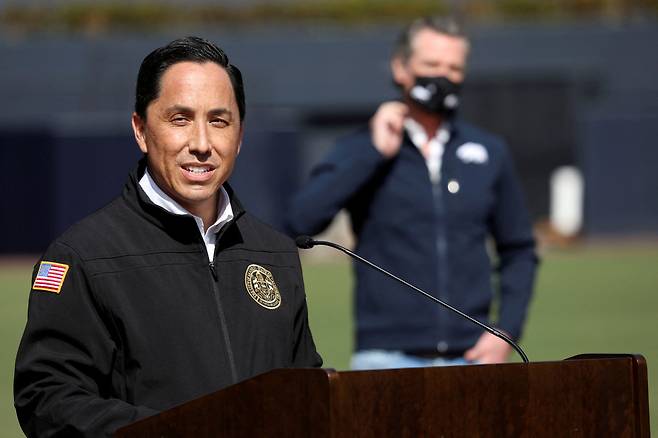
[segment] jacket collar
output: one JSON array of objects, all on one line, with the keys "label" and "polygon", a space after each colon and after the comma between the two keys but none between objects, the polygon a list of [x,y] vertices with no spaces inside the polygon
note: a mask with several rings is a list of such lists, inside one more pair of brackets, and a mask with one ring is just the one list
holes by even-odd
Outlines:
[{"label": "jacket collar", "polygon": [[[460,117],[456,116],[450,119],[448,123],[449,133],[449,140],[444,146],[446,150],[451,149],[451,147],[459,141],[463,123]],[[403,142],[415,148],[415,145],[411,138],[407,129],[403,129]]]},{"label": "jacket collar", "polygon": [[[139,185],[139,181],[144,174],[146,169],[146,157],[144,156],[139,161],[137,165],[129,175],[128,180],[125,185],[122,196],[132,208],[145,218],[159,227],[170,232],[180,227],[187,228],[190,221],[194,222],[193,217],[172,214],[161,207],[153,203]],[[223,186],[229,197],[230,202],[234,217],[229,224],[233,223],[245,213],[244,208],[233,190],[226,181]]]}]

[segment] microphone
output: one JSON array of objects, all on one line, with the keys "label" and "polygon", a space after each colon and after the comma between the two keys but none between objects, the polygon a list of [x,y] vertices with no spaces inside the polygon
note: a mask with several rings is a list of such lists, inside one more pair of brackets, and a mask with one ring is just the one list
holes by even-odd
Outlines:
[{"label": "microphone", "polygon": [[319,240],[315,240],[308,236],[304,235],[296,237],[295,241],[296,245],[302,249],[309,249],[317,245],[329,246],[342,252],[399,282],[435,302],[466,319],[509,344],[519,355],[525,364],[530,361],[522,348],[506,335],[498,330],[486,324],[481,322],[452,306],[404,280],[371,262],[342,246],[332,242]]}]

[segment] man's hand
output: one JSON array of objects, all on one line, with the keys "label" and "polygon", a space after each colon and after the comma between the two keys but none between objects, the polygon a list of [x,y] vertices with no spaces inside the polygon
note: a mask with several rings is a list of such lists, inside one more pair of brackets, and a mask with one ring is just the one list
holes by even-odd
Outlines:
[{"label": "man's hand", "polygon": [[370,120],[371,137],[373,144],[382,155],[387,158],[393,158],[399,151],[402,143],[404,130],[403,124],[408,112],[408,106],[400,102],[387,102],[380,105],[374,116]]},{"label": "man's hand", "polygon": [[485,364],[502,363],[506,362],[512,350],[511,346],[501,339],[487,332],[484,332],[473,347],[465,352],[464,357],[466,360],[475,361],[481,364]]}]

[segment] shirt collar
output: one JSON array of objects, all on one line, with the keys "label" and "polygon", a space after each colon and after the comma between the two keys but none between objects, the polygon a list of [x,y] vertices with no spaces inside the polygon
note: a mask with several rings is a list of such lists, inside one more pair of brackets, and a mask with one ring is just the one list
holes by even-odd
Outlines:
[{"label": "shirt collar", "polygon": [[[202,222],[201,218],[189,212],[164,192],[156,183],[149,173],[147,168],[139,181],[139,185],[148,197],[150,201],[171,213],[177,215],[185,215],[192,216],[198,224]],[[207,227],[208,232],[212,229],[219,231],[220,226],[233,219],[234,215],[228,194],[224,188],[220,186],[220,190],[218,202],[218,209],[217,220],[211,226]]]},{"label": "shirt collar", "polygon": [[[429,140],[423,127],[418,122],[408,116],[404,121],[404,126],[413,144],[418,148],[422,148]],[[437,139],[441,144],[445,144],[450,140],[451,132],[451,126],[449,122],[446,121],[441,123],[432,139]]]}]

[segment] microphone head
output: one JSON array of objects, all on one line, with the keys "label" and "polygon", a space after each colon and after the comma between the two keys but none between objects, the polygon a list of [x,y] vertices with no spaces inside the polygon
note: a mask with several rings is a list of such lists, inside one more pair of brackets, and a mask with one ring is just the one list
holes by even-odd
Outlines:
[{"label": "microphone head", "polygon": [[297,246],[298,247],[302,249],[309,249],[313,247],[315,242],[314,241],[311,237],[304,235],[296,237],[295,242]]}]

